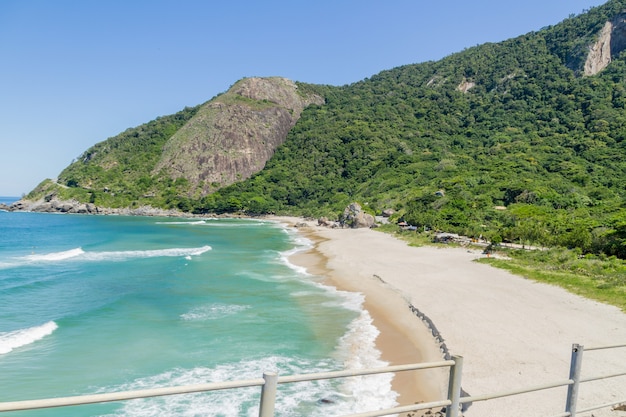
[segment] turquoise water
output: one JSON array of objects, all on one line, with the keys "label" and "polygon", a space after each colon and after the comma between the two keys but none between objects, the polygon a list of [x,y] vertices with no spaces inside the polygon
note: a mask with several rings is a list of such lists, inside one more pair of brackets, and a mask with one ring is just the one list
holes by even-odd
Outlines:
[{"label": "turquoise water", "polygon": [[[183,219],[0,212],[0,401],[8,401],[254,378],[260,378],[265,370],[287,375],[382,364],[373,345],[376,332],[358,294],[340,292],[321,284],[321,280],[288,263],[287,256],[308,246],[308,242],[275,222],[246,220]],[[167,397],[126,402],[2,414],[20,416],[258,416],[259,387],[240,390]],[[277,416],[325,416],[369,410],[396,404],[388,376],[283,385],[279,386]]]}]

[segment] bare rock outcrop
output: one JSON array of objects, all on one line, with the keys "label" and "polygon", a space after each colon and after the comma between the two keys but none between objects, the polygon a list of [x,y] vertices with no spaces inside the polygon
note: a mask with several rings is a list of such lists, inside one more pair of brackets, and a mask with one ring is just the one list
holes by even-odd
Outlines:
[{"label": "bare rock outcrop", "polygon": [[313,103],[320,105],[324,102],[322,97],[298,91],[298,86],[293,81],[284,78],[274,77],[270,78],[249,78],[239,81],[226,93],[203,105],[196,115],[171,138],[164,148],[161,158],[153,173],[164,172],[173,179],[183,178],[189,182],[191,189],[203,196],[225,186],[247,178],[263,169],[266,163],[273,155],[277,147],[284,143],[288,133],[298,120],[303,109]]},{"label": "bare rock outcrop", "polygon": [[62,200],[53,194],[37,200],[31,200],[23,199],[8,205],[2,205],[0,209],[8,211],[21,211],[47,213],[80,214],[103,215],[153,216],[174,217],[189,217],[192,215],[173,209],[162,209],[149,206],[142,206],[134,208],[119,208],[99,207],[92,203],[83,203],[76,200]]},{"label": "bare rock outcrop", "polygon": [[601,31],[596,42],[591,45],[584,67],[584,75],[594,75],[598,73],[608,66],[613,58],[619,54],[622,50],[626,49],[626,12],[618,15],[610,21],[606,22]]},{"label": "bare rock outcrop", "polygon": [[457,86],[457,91],[459,91],[463,93],[467,93],[471,88],[475,87],[475,82],[466,79],[462,79],[464,80]]},{"label": "bare rock outcrop", "polygon": [[23,199],[13,203],[8,208],[9,211],[29,211],[36,212],[59,213],[86,214],[101,214],[100,210],[94,204],[88,203],[84,203],[74,200],[60,200],[54,195],[48,195],[43,198],[38,200],[27,200]]},{"label": "bare rock outcrop", "polygon": [[382,210],[381,215],[384,217],[388,218],[392,216],[392,215],[396,213],[396,211],[395,210],[391,208],[387,208],[387,209]]},{"label": "bare rock outcrop", "polygon": [[361,206],[357,203],[352,203],[348,206],[347,206],[340,218],[340,222],[342,226],[353,228],[369,228],[374,227],[375,223],[375,218],[370,214],[364,212]]}]

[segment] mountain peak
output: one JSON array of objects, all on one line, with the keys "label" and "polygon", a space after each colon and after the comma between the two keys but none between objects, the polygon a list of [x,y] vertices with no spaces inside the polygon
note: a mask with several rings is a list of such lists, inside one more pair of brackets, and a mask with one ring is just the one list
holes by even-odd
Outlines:
[{"label": "mountain peak", "polygon": [[323,104],[323,99],[315,94],[309,96],[299,93],[297,85],[292,81],[281,77],[261,78],[256,77],[240,80],[225,93],[202,106],[194,117],[170,138],[164,147],[162,156],[152,173],[164,172],[168,177],[175,179],[182,178],[189,183],[191,192],[197,195],[204,196],[222,187],[247,178],[261,170],[274,153],[275,149],[285,141],[288,133],[298,120],[303,109],[311,103]]}]

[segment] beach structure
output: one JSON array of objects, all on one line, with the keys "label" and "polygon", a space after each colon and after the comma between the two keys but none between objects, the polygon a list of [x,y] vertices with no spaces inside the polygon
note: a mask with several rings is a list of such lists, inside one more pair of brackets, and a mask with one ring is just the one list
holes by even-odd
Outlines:
[{"label": "beach structure", "polygon": [[[619,399],[608,403],[593,404],[577,411],[578,395],[581,383],[621,377],[626,375],[626,366],[621,371],[608,375],[581,376],[584,346],[577,344],[572,344],[569,378],[556,381],[543,381],[531,386],[526,386],[513,390],[475,395],[463,394],[462,385],[463,357],[455,356],[448,360],[426,363],[391,366],[374,369],[347,370],[312,374],[281,376],[274,372],[265,372],[262,378],[250,380],[213,383],[89,395],[70,397],[0,403],[0,412],[62,407],[145,398],[251,387],[261,387],[259,406],[259,417],[274,417],[279,384],[284,384],[329,379],[371,375],[381,373],[415,371],[436,368],[449,368],[447,397],[437,400],[379,410],[370,410],[356,414],[343,415],[338,417],[365,417],[386,416],[422,410],[436,410],[438,415],[449,417],[458,417],[474,403],[563,387],[567,387],[563,412],[554,411],[553,417],[572,417],[596,410],[609,409],[620,412],[626,404],[626,389],[616,394]],[[610,349],[626,349],[626,344],[589,347],[587,351]],[[327,402],[321,399],[320,406]],[[509,410],[514,415],[519,415],[513,410]]]}]

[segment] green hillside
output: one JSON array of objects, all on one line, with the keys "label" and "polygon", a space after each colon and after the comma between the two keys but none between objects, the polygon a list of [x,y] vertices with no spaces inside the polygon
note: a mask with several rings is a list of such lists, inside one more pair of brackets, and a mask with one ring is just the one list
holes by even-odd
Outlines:
[{"label": "green hillside", "polygon": [[[626,0],[614,0],[548,28],[499,43],[479,45],[437,61],[397,67],[344,87],[299,84],[299,89],[323,96],[326,104],[309,106],[263,170],[250,178],[198,199],[186,190],[184,177],[175,181],[149,172],[166,140],[194,114],[192,108],[127,131],[94,147],[58,177],[63,189],[51,183],[42,184],[36,195],[54,188],[65,197],[116,207],[138,204],[180,208],[198,213],[233,212],[338,216],[347,204],[357,200],[374,213],[392,207],[407,221],[417,226],[477,236],[544,245],[557,245],[626,257],[626,190],[626,53],[617,38],[612,40],[612,59],[608,66],[595,75],[583,75],[590,45],[597,41],[603,27],[626,9]],[[107,156],[97,150],[127,149]],[[112,158],[108,163],[91,164],[94,158]]]},{"label": "green hillside", "polygon": [[[377,212],[385,208],[398,209],[411,224],[471,235],[549,245],[559,245],[625,255],[622,243],[626,170],[625,148],[626,126],[626,67],[623,53],[598,75],[582,76],[582,59],[573,59],[594,40],[604,23],[625,7],[623,2],[613,2],[550,28],[496,44],[479,45],[439,61],[396,68],[343,88],[321,88],[328,104],[306,110],[287,141],[263,171],[249,181],[231,187],[205,199],[196,209],[213,211],[245,203],[261,195],[266,210],[316,215],[336,213],[352,200],[358,200]],[[475,84],[464,93],[458,86]]]},{"label": "green hillside", "polygon": [[135,128],[129,129],[118,135],[97,144],[86,151],[76,160],[61,172],[56,182],[46,180],[37,186],[26,198],[34,200],[50,193],[55,193],[63,199],[75,199],[82,202],[90,202],[103,207],[130,207],[146,204],[152,204],[163,207],[177,203],[176,197],[185,187],[184,181],[175,181],[161,174],[153,175],[152,171],[161,157],[164,146],[169,139],[197,113],[199,107],[187,108],[173,115],[161,117]]}]

